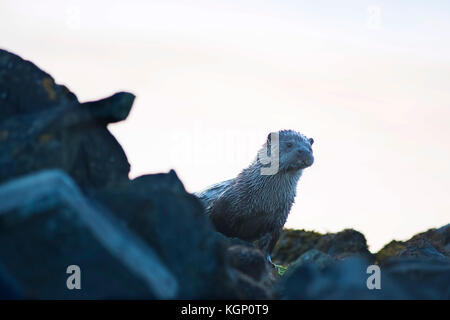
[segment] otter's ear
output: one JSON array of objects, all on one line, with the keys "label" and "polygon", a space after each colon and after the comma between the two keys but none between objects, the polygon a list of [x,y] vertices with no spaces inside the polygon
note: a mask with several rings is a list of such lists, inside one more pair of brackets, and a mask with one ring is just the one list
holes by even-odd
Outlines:
[{"label": "otter's ear", "polygon": [[308,140],[311,146],[312,144],[313,146],[314,140],[313,138],[309,138]]}]

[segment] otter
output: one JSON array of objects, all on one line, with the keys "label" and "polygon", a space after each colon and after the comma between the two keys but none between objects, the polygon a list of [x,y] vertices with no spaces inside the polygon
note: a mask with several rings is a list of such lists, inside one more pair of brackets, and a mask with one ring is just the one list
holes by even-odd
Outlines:
[{"label": "otter", "polygon": [[312,146],[315,141],[293,130],[282,130],[268,135],[266,141],[258,153],[256,159],[235,178],[218,183],[202,191],[194,193],[202,202],[206,211],[217,231],[229,237],[235,237],[247,241],[257,241],[257,245],[266,255],[267,260],[272,263],[270,255],[279,237],[295,199],[297,183],[304,169],[312,165],[314,161]]}]

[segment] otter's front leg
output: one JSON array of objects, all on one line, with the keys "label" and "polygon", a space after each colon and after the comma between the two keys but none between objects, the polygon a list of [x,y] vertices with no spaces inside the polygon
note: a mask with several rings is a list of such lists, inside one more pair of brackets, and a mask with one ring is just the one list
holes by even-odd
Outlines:
[{"label": "otter's front leg", "polygon": [[282,231],[278,229],[276,230],[272,230],[272,231],[265,234],[258,240],[258,247],[264,252],[269,263],[271,263],[276,269],[276,265],[272,262],[270,255],[275,245],[279,238],[281,232]]}]

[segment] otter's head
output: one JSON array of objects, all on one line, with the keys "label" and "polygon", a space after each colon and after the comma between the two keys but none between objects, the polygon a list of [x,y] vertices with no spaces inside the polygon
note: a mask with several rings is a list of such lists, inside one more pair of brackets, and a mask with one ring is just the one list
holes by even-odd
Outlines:
[{"label": "otter's head", "polygon": [[[278,151],[279,157],[279,168],[280,172],[287,172],[294,173],[299,171],[312,165],[314,161],[312,147],[314,140],[292,130],[282,130],[275,133],[270,133],[267,138],[267,140],[262,149],[268,150],[268,154],[270,155],[272,150]],[[275,135],[278,135],[278,144],[277,141]]]}]

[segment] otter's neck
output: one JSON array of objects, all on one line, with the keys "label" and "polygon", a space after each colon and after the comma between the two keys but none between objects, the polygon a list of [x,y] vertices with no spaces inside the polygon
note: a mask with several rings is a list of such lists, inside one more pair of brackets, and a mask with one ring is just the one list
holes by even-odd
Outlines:
[{"label": "otter's neck", "polygon": [[294,172],[280,171],[273,175],[261,175],[261,169],[262,165],[257,160],[246,169],[240,174],[239,180],[245,182],[246,186],[252,193],[253,200],[260,204],[264,210],[267,206],[271,206],[275,203],[287,205],[287,210],[289,211],[295,197],[297,184],[302,173],[302,169]]}]

